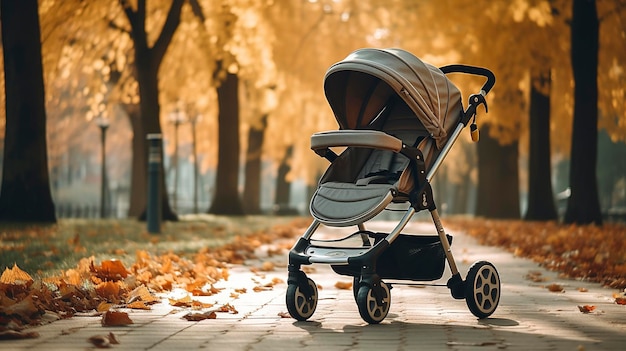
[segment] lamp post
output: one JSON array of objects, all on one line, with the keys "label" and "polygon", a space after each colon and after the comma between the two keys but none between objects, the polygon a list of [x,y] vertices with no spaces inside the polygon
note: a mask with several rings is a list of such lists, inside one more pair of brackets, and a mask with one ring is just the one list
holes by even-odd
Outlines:
[{"label": "lamp post", "polygon": [[179,169],[178,164],[178,145],[179,147],[178,138],[178,128],[184,121],[184,114],[177,109],[170,117],[170,122],[174,124],[175,131],[174,140],[174,147],[175,147],[173,159],[174,175],[174,179],[173,194],[172,193],[173,201],[172,199],[174,211],[178,211],[177,204],[178,182]]},{"label": "lamp post", "polygon": [[100,116],[96,119],[96,123],[97,123],[101,130],[101,157],[102,161],[101,166],[101,183],[100,206],[100,218],[105,218],[107,215],[106,206],[107,208],[107,197],[106,191],[107,187],[106,164],[106,131],[110,124],[108,118]]}]

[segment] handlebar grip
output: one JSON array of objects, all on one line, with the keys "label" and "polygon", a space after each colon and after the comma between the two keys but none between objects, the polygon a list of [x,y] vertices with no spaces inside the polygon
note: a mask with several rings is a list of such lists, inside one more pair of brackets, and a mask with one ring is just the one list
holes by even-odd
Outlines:
[{"label": "handlebar grip", "polygon": [[494,73],[486,68],[466,65],[456,64],[440,67],[440,69],[444,74],[455,73],[462,73],[476,75],[486,77],[487,81],[481,89],[485,93],[482,95],[485,95],[492,89],[495,84],[496,79]]}]

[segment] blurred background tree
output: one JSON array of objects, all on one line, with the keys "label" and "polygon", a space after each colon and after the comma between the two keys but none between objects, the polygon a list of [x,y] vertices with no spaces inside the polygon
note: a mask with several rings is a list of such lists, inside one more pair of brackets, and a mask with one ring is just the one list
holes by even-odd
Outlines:
[{"label": "blurred background tree", "polygon": [[2,173],[2,183],[0,191],[0,221],[23,222],[57,222],[49,184],[46,136],[46,116],[44,95],[43,72],[41,57],[40,29],[36,0],[18,1],[1,0],[0,5],[6,105],[6,135],[4,141],[4,149]]}]

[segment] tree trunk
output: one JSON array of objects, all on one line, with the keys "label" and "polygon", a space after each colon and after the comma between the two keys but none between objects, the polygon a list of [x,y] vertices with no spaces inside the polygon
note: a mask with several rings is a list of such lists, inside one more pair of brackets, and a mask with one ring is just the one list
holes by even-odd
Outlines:
[{"label": "tree trunk", "polygon": [[263,115],[261,118],[260,128],[251,127],[248,133],[248,147],[246,155],[245,178],[243,198],[243,204],[246,214],[257,214],[261,213],[260,199],[261,191],[261,187],[262,149],[264,141],[265,131],[267,124],[267,115]]},{"label": "tree trunk", "polygon": [[219,109],[218,120],[218,159],[215,189],[215,194],[210,208],[209,213],[228,215],[243,215],[243,210],[238,191],[239,161],[239,113],[238,90],[239,79],[236,74],[227,73],[225,79],[217,89]]},{"label": "tree trunk", "polygon": [[[159,67],[176,30],[180,22],[181,9],[185,0],[173,0],[161,32],[151,48],[148,44],[148,36],[145,29],[147,10],[146,0],[137,0],[135,5],[131,4],[129,0],[119,0],[131,27],[130,33],[134,45],[136,78],[139,87],[140,105],[141,116],[138,121],[131,118],[131,124],[133,128],[133,174],[131,178],[131,203],[129,209],[129,216],[137,216],[141,219],[145,218],[145,214],[147,202],[147,162],[148,144],[146,140],[148,134],[161,134],[158,82]],[[177,220],[178,218],[170,206],[168,196],[163,165],[161,165],[161,182],[162,220]]]},{"label": "tree trunk", "polygon": [[478,189],[476,215],[488,218],[509,219],[516,219],[520,218],[519,193],[518,158],[518,142],[507,145],[500,145],[497,140],[489,136],[489,125],[483,125],[481,133],[481,138],[477,148],[478,154]]},{"label": "tree trunk", "polygon": [[571,195],[568,201],[564,221],[568,223],[587,224],[591,223],[602,224],[602,219],[598,196],[596,171],[597,157],[598,90],[597,81],[599,41],[599,23],[595,1],[585,0],[573,0],[573,15],[571,25],[571,56],[574,81],[574,112],[572,138],[570,158],[570,183]]},{"label": "tree trunk", "polygon": [[146,141],[146,134],[143,130],[139,105],[126,105],[125,110],[127,114],[133,131],[132,144],[131,179],[128,216],[133,217],[141,217],[146,206],[145,200],[147,197],[147,186],[146,182],[147,176],[147,155],[144,149]]},{"label": "tree trunk", "polygon": [[5,142],[3,164],[3,174],[0,195],[0,220],[15,222],[33,222],[56,223],[56,217],[50,189],[47,156],[45,99],[37,0],[1,0],[0,9],[5,78],[6,117]]},{"label": "tree trunk", "polygon": [[525,216],[525,220],[537,220],[544,221],[558,219],[554,200],[551,180],[550,143],[550,98],[551,74],[550,68],[545,68],[540,71],[534,71],[531,84],[529,117],[530,121],[530,140],[528,186],[528,208]]},{"label": "tree trunk", "polygon": [[[147,176],[147,167],[148,143],[146,139],[148,134],[162,134],[160,123],[160,108],[158,98],[158,67],[148,55],[136,49],[136,55],[137,75],[140,94],[141,124],[143,135],[139,134],[138,137],[144,140],[133,140],[133,146],[137,142],[137,147],[141,147],[140,153],[143,155],[143,160],[137,168],[142,178],[131,178],[144,180],[141,184],[132,184],[132,188],[139,187],[143,187],[143,192],[147,193],[147,186],[146,182]],[[174,221],[178,220],[177,214],[172,209],[169,202],[169,196],[166,187],[166,176],[163,163],[161,163],[161,168],[160,187],[162,206],[162,219],[167,220]],[[144,196],[142,203],[142,213],[139,218],[144,219],[147,206],[147,196]],[[161,160],[163,160],[163,147],[161,150]],[[142,146],[138,145],[143,142]]]},{"label": "tree trunk", "polygon": [[276,213],[282,215],[293,214],[295,210],[290,207],[291,187],[291,182],[287,181],[287,176],[291,168],[289,163],[291,159],[293,151],[293,146],[289,146],[279,166],[276,180],[275,201]]}]

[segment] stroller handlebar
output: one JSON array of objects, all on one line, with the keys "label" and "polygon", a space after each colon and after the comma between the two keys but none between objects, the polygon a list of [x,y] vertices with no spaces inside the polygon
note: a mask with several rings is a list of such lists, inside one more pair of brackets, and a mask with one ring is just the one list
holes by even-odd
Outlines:
[{"label": "stroller handlebar", "polygon": [[456,64],[440,67],[440,69],[444,74],[455,73],[462,73],[476,75],[485,77],[487,80],[481,89],[481,95],[485,96],[491,90],[495,83],[495,76],[493,72],[487,69],[482,67]]}]

